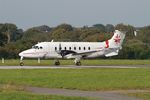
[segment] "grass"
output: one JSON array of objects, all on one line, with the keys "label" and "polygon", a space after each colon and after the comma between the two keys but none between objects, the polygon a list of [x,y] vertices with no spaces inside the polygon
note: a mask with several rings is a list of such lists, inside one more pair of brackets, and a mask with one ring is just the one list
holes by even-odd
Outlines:
[{"label": "grass", "polygon": [[133,96],[139,98],[141,98],[143,100],[150,100],[150,93],[134,93],[132,94],[128,94],[129,96]]},{"label": "grass", "polygon": [[[13,91],[9,92],[0,92],[0,99],[3,100],[93,100],[93,99],[91,99],[83,97],[78,97],[64,96],[49,95],[39,95],[30,93],[22,92]],[[94,100],[97,100],[95,98]]]},{"label": "grass", "polygon": [[145,89],[150,88],[150,69],[148,68],[127,69],[107,69],[103,68],[99,69],[96,68],[92,69],[27,69],[19,69],[7,70],[9,69],[4,70],[0,70],[0,84],[7,84],[19,86],[36,86],[40,87],[57,88],[75,89],[82,90],[91,90],[95,91],[100,90],[111,90],[130,89]]},{"label": "grass", "polygon": [[[87,66],[94,65],[92,66],[96,65],[94,66],[103,65],[150,65],[150,60],[109,60],[111,59],[101,60],[103,59],[96,60],[90,59],[92,60],[81,60],[83,66],[84,65],[89,65]],[[25,65],[30,66],[50,66],[54,65],[53,62],[55,61],[51,60],[41,60],[41,63],[39,64],[38,65],[37,60],[24,60]],[[5,60],[5,63],[4,64],[0,62],[0,66],[18,66],[19,64],[19,59],[17,60]],[[74,65],[74,64],[73,60],[60,60],[61,65]]]},{"label": "grass", "polygon": [[94,98],[79,97],[75,96],[77,97],[73,96],[62,96],[58,95],[60,96],[54,95],[48,95],[36,94],[28,92],[25,92],[23,87],[19,86],[20,87],[13,85],[6,84],[4,85],[0,85],[0,99],[3,100],[98,100]]}]

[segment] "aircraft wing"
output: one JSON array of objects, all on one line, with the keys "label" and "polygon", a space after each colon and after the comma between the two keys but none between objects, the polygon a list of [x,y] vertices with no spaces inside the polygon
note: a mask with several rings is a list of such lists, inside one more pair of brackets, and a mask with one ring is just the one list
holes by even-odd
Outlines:
[{"label": "aircraft wing", "polygon": [[59,54],[63,57],[61,58],[65,57],[69,59],[70,58],[78,58],[76,57],[82,58],[86,57],[91,54],[99,51],[99,50],[92,51],[86,52],[78,53],[74,51],[68,50],[62,50],[57,53]]},{"label": "aircraft wing", "polygon": [[55,51],[62,56],[62,58],[66,56],[67,55],[71,54],[75,54],[77,52],[70,50],[58,50],[60,51]]},{"label": "aircraft wing", "polygon": [[83,57],[85,57],[91,54],[92,53],[98,52],[98,50],[96,51],[97,50],[93,51],[85,52],[73,54],[73,55],[77,55],[75,56],[79,55]]}]

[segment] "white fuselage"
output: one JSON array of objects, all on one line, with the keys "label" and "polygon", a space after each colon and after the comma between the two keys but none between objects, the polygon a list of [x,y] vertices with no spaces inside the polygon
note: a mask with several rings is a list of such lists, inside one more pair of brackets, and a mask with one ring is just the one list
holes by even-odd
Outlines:
[{"label": "white fuselage", "polygon": [[[105,42],[42,42],[40,43],[39,43],[32,48],[24,51],[19,54],[20,56],[28,58],[44,58],[42,57],[49,58],[62,58],[62,56],[56,51],[63,50],[68,50],[73,51],[77,53],[82,53],[86,52],[89,53],[87,52],[98,51],[92,53],[85,57],[87,58],[91,58],[96,57],[103,56],[105,52]],[[66,58],[69,58],[69,56],[66,56]],[[60,46],[61,44],[61,48]],[[73,56],[72,58],[74,58]]]}]

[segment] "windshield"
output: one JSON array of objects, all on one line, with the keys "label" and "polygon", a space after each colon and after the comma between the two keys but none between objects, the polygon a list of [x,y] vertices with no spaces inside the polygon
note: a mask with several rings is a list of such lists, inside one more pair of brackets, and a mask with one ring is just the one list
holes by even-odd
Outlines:
[{"label": "windshield", "polygon": [[41,47],[37,46],[32,46],[32,49],[43,49],[43,47],[39,46]]}]

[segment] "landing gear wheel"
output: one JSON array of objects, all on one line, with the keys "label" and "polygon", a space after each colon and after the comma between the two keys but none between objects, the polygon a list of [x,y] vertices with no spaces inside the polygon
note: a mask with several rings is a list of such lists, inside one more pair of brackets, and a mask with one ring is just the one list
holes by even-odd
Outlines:
[{"label": "landing gear wheel", "polygon": [[81,65],[81,62],[76,62],[76,65],[79,66]]},{"label": "landing gear wheel", "polygon": [[20,62],[20,66],[23,66],[25,64],[22,62]]},{"label": "landing gear wheel", "polygon": [[60,63],[57,59],[54,63],[55,66],[56,64],[56,66],[60,65]]}]

